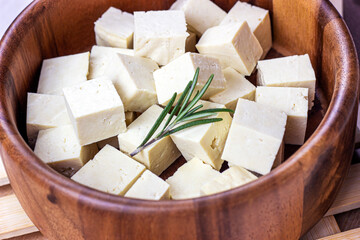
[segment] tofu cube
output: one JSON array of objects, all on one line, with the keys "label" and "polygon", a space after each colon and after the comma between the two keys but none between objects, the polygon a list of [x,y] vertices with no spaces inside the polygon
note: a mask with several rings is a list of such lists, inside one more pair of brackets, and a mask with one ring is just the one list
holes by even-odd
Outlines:
[{"label": "tofu cube", "polygon": [[272,167],[283,140],[287,116],[284,112],[272,108],[255,102],[239,98],[223,153],[222,158],[233,165],[240,166],[263,175],[269,173]]},{"label": "tofu cube", "polygon": [[86,186],[105,192],[123,196],[128,190],[132,186],[145,170],[143,165],[132,159],[113,147],[107,145],[97,153],[92,161],[91,160],[74,175],[73,175],[71,179]]},{"label": "tofu cube", "polygon": [[38,136],[35,147],[34,152],[41,160],[57,171],[67,176],[71,176],[85,164],[89,160],[93,158],[98,151],[97,144],[91,144],[86,146],[82,146],[79,144],[73,128],[71,125],[65,125],[61,126],[44,130],[40,130]]},{"label": "tofu cube", "polygon": [[[166,169],[181,155],[169,135],[156,142],[150,145],[142,151],[137,154],[133,158],[143,164],[151,171],[155,174],[159,175]],[[133,122],[129,125],[127,131],[118,135],[120,150],[128,154],[134,151],[141,143],[145,138],[148,133],[161,113],[163,109],[156,105],[154,105],[149,108],[142,114]],[[160,132],[164,125],[168,116],[167,116],[154,134],[155,136]]]},{"label": "tofu cube", "polygon": [[170,185],[170,195],[172,199],[185,199],[199,197],[201,196],[200,192],[202,185],[215,178],[221,176],[220,172],[214,170],[211,166],[204,163],[198,158],[194,158],[184,164],[170,177],[165,181]]},{"label": "tofu cube", "polygon": [[315,97],[316,76],[313,68],[308,54],[299,56],[299,55],[266,60],[259,61],[257,67],[258,71],[257,76],[257,86],[284,87],[297,87],[308,88],[309,90],[308,97],[309,95],[309,101],[308,105],[310,110],[312,108]]},{"label": "tofu cube", "polygon": [[133,44],[134,22],[134,17],[132,14],[125,12],[113,7],[111,7],[95,22],[95,26],[94,28],[96,37],[96,41],[97,45],[112,47],[125,48],[131,48]]},{"label": "tofu cube", "polygon": [[250,100],[255,100],[255,93],[256,87],[250,82],[242,75],[232,68],[229,67],[223,70],[224,75],[226,80],[226,89],[223,91],[211,96],[209,100],[213,102],[225,105],[226,108],[230,109],[235,110],[238,98],[242,98]]},{"label": "tofu cube", "polygon": [[60,126],[65,125],[71,124],[67,111],[64,97],[62,96],[42,94],[32,93],[28,93],[27,98],[27,104],[26,127],[29,146],[34,148],[37,137],[39,131]]},{"label": "tofu cube", "polygon": [[185,43],[188,36],[184,13],[181,11],[172,11],[169,10],[165,11],[134,12],[135,29],[134,38],[134,48],[136,56],[147,57],[152,59],[160,65],[165,65],[185,52]]},{"label": "tofu cube", "polygon": [[42,66],[38,86],[37,93],[56,95],[63,95],[62,88],[73,86],[86,81],[89,67],[89,52],[83,53],[65,56],[48,59],[44,60]]},{"label": "tofu cube", "polygon": [[118,53],[127,55],[134,56],[134,50],[132,49],[117,48],[100,46],[94,45],[91,50],[90,57],[89,74],[88,79],[92,79],[104,76],[106,76],[106,71],[110,63],[111,63],[112,57]]},{"label": "tofu cube", "polygon": [[153,76],[153,72],[158,69],[157,63],[152,60],[147,58],[131,56],[122,54],[115,54],[112,58],[110,63],[106,71],[106,75],[113,83],[124,105],[125,111],[131,111],[142,112],[152,105],[157,103],[157,98]]},{"label": "tofu cube", "polygon": [[231,9],[223,20],[220,25],[234,24],[234,23],[246,21],[248,24],[251,30],[258,40],[263,50],[263,53],[260,59],[264,59],[266,55],[271,48],[272,44],[271,25],[270,17],[269,15],[269,11],[265,9],[257,7],[247,3],[238,1]]},{"label": "tofu cube", "polygon": [[172,10],[181,10],[184,12],[187,24],[189,24],[189,28],[193,31],[200,37],[208,28],[219,25],[226,15],[226,12],[210,0],[178,0],[169,8]]},{"label": "tofu cube", "polygon": [[125,195],[125,197],[137,198],[142,199],[155,200],[168,199],[170,198],[169,191],[169,184],[167,183],[159,177],[154,174],[150,171],[149,170],[145,170],[145,171],[141,176],[127,192]]},{"label": "tofu cube", "polygon": [[218,26],[208,29],[202,36],[196,46],[197,50],[202,54],[218,58],[223,68],[229,67],[233,68],[242,74],[248,76],[252,73],[263,52],[262,48],[259,42],[251,31],[247,22],[240,22],[238,23]]},{"label": "tofu cube", "polygon": [[266,105],[270,106],[286,113],[288,115],[284,139],[285,144],[301,145],[304,143],[307,123],[308,105],[308,88],[272,87],[263,87],[259,86],[256,90],[256,102]]},{"label": "tofu cube", "polygon": [[99,149],[101,149],[107,145],[109,145],[117,149],[119,149],[119,145],[117,136],[113,136],[115,137],[111,137],[100,141],[96,143]]},{"label": "tofu cube", "polygon": [[126,125],[129,126],[136,118],[137,117],[135,112],[125,112],[125,117]]},{"label": "tofu cube", "polygon": [[196,34],[190,31],[186,31],[190,34],[189,35],[186,40],[185,48],[185,52],[195,52],[197,51],[195,46],[197,42],[197,39]]},{"label": "tofu cube", "polygon": [[124,108],[122,102],[111,81],[105,78],[97,78],[99,79],[90,80],[76,86],[63,89],[68,111],[68,112],[81,146],[85,145],[103,140],[117,135],[121,132],[126,131]]},{"label": "tofu cube", "polygon": [[211,74],[214,74],[214,78],[202,99],[207,100],[211,96],[225,89],[226,82],[218,60],[214,58],[194,53],[185,53],[185,54],[153,73],[154,77],[159,105],[166,105],[170,100],[174,92],[177,92],[179,98],[189,81],[192,80],[198,66],[200,69],[198,82],[194,92],[201,89],[207,81]]},{"label": "tofu cube", "polygon": [[[229,113],[225,112],[220,112],[210,118],[222,118],[222,121],[208,124],[200,125],[185,129],[170,135],[172,139],[181,153],[188,162],[195,157],[197,157],[217,170],[221,170],[220,169],[223,163],[221,156],[225,143],[232,119]],[[200,100],[197,104],[198,105],[202,104],[204,106],[199,110],[203,110],[213,108],[225,108],[225,106],[223,105]]]},{"label": "tofu cube", "polygon": [[229,190],[240,186],[257,179],[257,177],[250,172],[243,168],[238,166],[234,166],[227,169],[223,172],[222,172],[220,176],[214,178],[203,185],[202,186],[200,191],[202,196],[203,195],[209,195]]}]

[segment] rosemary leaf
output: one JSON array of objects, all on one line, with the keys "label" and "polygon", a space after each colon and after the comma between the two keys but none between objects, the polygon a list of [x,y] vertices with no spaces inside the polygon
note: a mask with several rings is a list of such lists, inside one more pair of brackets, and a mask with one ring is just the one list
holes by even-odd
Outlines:
[{"label": "rosemary leaf", "polygon": [[192,114],[196,111],[203,107],[203,105],[201,104],[197,106],[192,109],[183,116],[186,117]]},{"label": "rosemary leaf", "polygon": [[234,111],[230,109],[224,108],[212,108],[214,109],[210,109],[202,110],[195,113],[213,113],[222,112],[226,112],[233,113]]},{"label": "rosemary leaf", "polygon": [[208,80],[199,93],[200,94],[197,94],[183,111],[184,112],[179,113],[179,114],[175,120],[179,120],[184,117],[184,116],[187,112],[191,110],[191,109],[200,99],[205,93],[212,81],[214,77],[213,73],[209,78]]},{"label": "rosemary leaf", "polygon": [[187,128],[195,126],[200,125],[211,123],[218,122],[224,120],[221,118],[210,118],[208,119],[204,119],[192,121],[184,124],[167,132],[167,133],[162,136],[165,137],[172,134]]},{"label": "rosemary leaf", "polygon": [[179,109],[180,108],[183,101],[189,90],[192,85],[192,82],[194,81],[190,81],[185,88],[178,101],[176,105],[173,109],[163,128],[162,131],[164,131],[169,124],[173,117]]},{"label": "rosemary leaf", "polygon": [[216,115],[216,113],[205,113],[197,112],[199,113],[195,113],[190,115],[186,117],[184,117],[177,123],[189,121],[201,118],[203,118]]},{"label": "rosemary leaf", "polygon": [[199,70],[199,66],[196,70],[195,74],[193,78],[192,83],[190,90],[186,95],[186,97],[183,104],[180,109],[179,114],[178,112],[179,116],[183,112],[185,108],[188,104],[189,100],[190,100],[191,96],[192,95],[197,83],[200,69]]},{"label": "rosemary leaf", "polygon": [[170,110],[176,98],[177,94],[178,93],[174,93],[171,99],[159,116],[155,123],[143,141],[139,146],[138,148],[143,146],[152,136],[158,128],[163,120]]}]

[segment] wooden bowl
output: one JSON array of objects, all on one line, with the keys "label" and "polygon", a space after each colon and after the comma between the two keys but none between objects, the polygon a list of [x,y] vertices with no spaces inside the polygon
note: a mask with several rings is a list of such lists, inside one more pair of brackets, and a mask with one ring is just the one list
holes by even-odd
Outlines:
[{"label": "wooden bowl", "polygon": [[[272,0],[253,0],[252,3],[271,11],[273,29],[274,49],[282,55],[309,53],[318,78],[316,107],[310,114],[308,141],[288,158],[286,162],[269,174],[247,185],[215,195],[188,200],[170,201],[147,201],[130,199],[111,195],[84,187],[56,173],[35,156],[22,137],[25,133],[26,92],[35,91],[42,59],[89,50],[94,43],[93,22],[111,5],[126,11],[160,9],[167,9],[173,1],[117,0],[86,1],[78,0],[36,0],[16,19],[5,35],[0,45],[0,129],[1,153],[13,188],[27,214],[44,235],[50,239],[254,239],[297,239],[319,220],[331,205],[349,167],[354,145],[354,137],[358,102],[358,64],[353,41],[343,20],[327,0],[302,0],[294,1]],[[214,1],[225,10],[229,10],[236,0]]]}]

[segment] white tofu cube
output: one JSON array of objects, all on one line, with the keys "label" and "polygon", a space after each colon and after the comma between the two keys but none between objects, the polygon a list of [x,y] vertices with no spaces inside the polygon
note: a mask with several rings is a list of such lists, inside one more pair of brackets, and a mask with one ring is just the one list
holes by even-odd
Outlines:
[{"label": "white tofu cube", "polygon": [[59,95],[63,95],[62,88],[73,86],[86,81],[89,67],[89,52],[83,53],[65,56],[48,59],[44,60],[42,66],[39,81],[37,92],[44,94]]},{"label": "white tofu cube", "polygon": [[153,76],[153,72],[158,69],[157,63],[152,60],[147,58],[131,56],[122,54],[116,54],[111,58],[111,62],[106,71],[106,75],[113,83],[124,105],[125,111],[131,111],[142,112],[152,105],[157,103],[157,98]]},{"label": "white tofu cube", "polygon": [[103,140],[117,135],[126,130],[124,108],[122,102],[111,81],[105,78],[97,78],[99,79],[90,80],[76,86],[64,89],[64,94],[70,118],[81,145],[85,145]]},{"label": "white tofu cube", "polygon": [[223,71],[226,81],[226,89],[223,91],[211,96],[209,100],[213,102],[225,105],[226,108],[230,109],[235,110],[238,98],[242,98],[250,100],[254,100],[256,87],[250,82],[242,75],[232,68],[229,67],[224,70]]},{"label": "white tofu cube", "polygon": [[258,40],[263,50],[263,55],[262,53],[261,59],[265,58],[266,55],[271,48],[272,44],[271,25],[270,17],[269,15],[269,11],[247,3],[238,1],[231,9],[223,20],[220,25],[232,24],[245,21],[247,22],[251,30],[254,34]]},{"label": "white tofu cube", "polygon": [[[181,153],[188,162],[195,157],[197,157],[217,170],[221,170],[220,169],[223,163],[221,156],[225,143],[232,119],[229,113],[225,112],[220,112],[213,116],[208,118],[222,118],[222,121],[208,124],[200,125],[185,129],[170,135],[172,139]],[[225,108],[225,106],[223,105],[200,100],[197,104],[198,105],[202,104],[204,106],[199,110],[203,110],[213,108]]]},{"label": "white tofu cube", "polygon": [[197,51],[195,46],[197,42],[196,34],[190,31],[188,31],[189,35],[186,40],[185,48],[185,52],[195,52]]},{"label": "white tofu cube", "polygon": [[[159,175],[166,169],[181,155],[169,135],[156,142],[150,145],[142,151],[137,154],[133,158],[143,164],[151,171],[157,175]],[[149,108],[142,114],[133,122],[129,125],[127,131],[118,135],[120,150],[124,152],[129,154],[135,150],[141,143],[145,138],[148,133],[161,113],[163,109],[156,105],[154,105]],[[166,121],[167,117],[166,117],[153,136],[155,136],[160,132],[164,125]]]},{"label": "white tofu cube", "polygon": [[128,190],[132,186],[145,170],[144,166],[122,153],[118,150],[108,145],[107,145],[96,154],[93,160],[91,160],[74,175],[71,179],[86,186],[105,192],[117,195],[124,195]]},{"label": "white tofu cube", "polygon": [[200,37],[208,28],[219,25],[226,15],[226,12],[210,0],[178,0],[169,8],[172,10],[182,10],[185,14],[186,21],[190,28]]},{"label": "white tofu cube", "polygon": [[34,152],[41,160],[59,172],[67,176],[70,176],[78,170],[89,160],[97,153],[98,149],[96,144],[91,144],[86,146],[82,146],[79,144],[73,128],[71,125],[66,125],[52,128],[45,130],[40,130],[38,136],[35,147]]},{"label": "white tofu cube", "polygon": [[134,50],[132,49],[117,48],[100,46],[94,45],[91,50],[90,57],[89,74],[88,79],[92,79],[104,76],[106,76],[106,70],[111,62],[112,57],[118,53],[127,55],[134,56]]},{"label": "white tofu cube", "polygon": [[256,102],[266,105],[270,106],[286,113],[288,115],[284,139],[285,144],[301,145],[304,143],[307,123],[308,105],[308,89],[306,88],[273,87],[263,87],[259,86],[256,90]]},{"label": "white tofu cube", "polygon": [[132,14],[125,12],[113,7],[111,7],[95,22],[95,26],[94,28],[96,37],[96,41],[97,45],[113,47],[124,48],[131,48],[133,44],[134,22],[134,18]]},{"label": "white tofu cube", "polygon": [[134,38],[134,48],[136,56],[147,57],[152,59],[160,65],[165,65],[185,52],[185,43],[188,36],[184,13],[181,11],[171,11],[158,11],[138,12],[134,12],[135,29]]},{"label": "white tofu cube", "polygon": [[221,175],[202,185],[201,190],[201,195],[209,195],[229,190],[240,186],[257,179],[257,177],[250,172],[243,168],[238,166],[234,166],[227,169],[223,172],[222,171]]},{"label": "white tofu cube", "polygon": [[251,31],[246,21],[238,23],[218,26],[208,29],[202,36],[196,46],[199,53],[218,58],[221,64],[224,68],[231,67],[244,75],[251,75],[258,61],[262,55],[263,50],[259,42]]},{"label": "white tofu cube", "polygon": [[169,191],[169,184],[167,183],[159,177],[154,174],[150,171],[149,170],[145,170],[145,171],[129,190],[126,192],[125,197],[137,198],[142,199],[155,200],[168,199],[170,198]]},{"label": "white tofu cube", "polygon": [[210,181],[215,178],[221,176],[220,172],[214,170],[211,166],[204,163],[198,158],[194,158],[183,165],[170,177],[166,181],[170,186],[170,195],[172,199],[185,199],[199,197],[201,196],[200,192],[201,188],[206,182]]},{"label": "white tofu cube", "polygon": [[136,113],[134,112],[125,112],[125,117],[126,125],[129,126],[136,118]]},{"label": "white tofu cube", "polygon": [[67,111],[64,97],[62,96],[42,94],[28,93],[27,98],[27,105],[26,126],[28,141],[30,146],[34,148],[37,137],[39,131],[60,126],[65,125],[71,124]]},{"label": "white tofu cube", "polygon": [[310,110],[312,108],[315,97],[316,76],[313,68],[308,54],[303,55],[299,56],[298,55],[273,59],[259,61],[257,67],[258,71],[257,76],[257,85],[260,86],[285,87],[300,87],[309,89],[309,101],[308,105]]},{"label": "white tofu cube", "polygon": [[239,98],[223,153],[222,158],[230,163],[264,175],[270,172],[277,154],[280,148],[283,139],[287,117],[285,113],[276,109],[251,101]]},{"label": "white tofu cube", "polygon": [[107,145],[109,145],[117,149],[119,149],[119,145],[117,136],[113,136],[115,137],[111,137],[100,141],[96,143],[99,149],[101,149]]},{"label": "white tofu cube", "polygon": [[211,96],[225,89],[226,83],[224,76],[221,70],[221,67],[218,60],[214,58],[194,53],[185,53],[185,54],[158,70],[154,72],[154,77],[159,105],[166,105],[170,100],[174,92],[178,93],[178,99],[190,80],[192,80],[198,66],[200,69],[198,82],[194,92],[201,89],[205,84],[210,76],[214,73],[214,78],[202,99],[207,100]]}]

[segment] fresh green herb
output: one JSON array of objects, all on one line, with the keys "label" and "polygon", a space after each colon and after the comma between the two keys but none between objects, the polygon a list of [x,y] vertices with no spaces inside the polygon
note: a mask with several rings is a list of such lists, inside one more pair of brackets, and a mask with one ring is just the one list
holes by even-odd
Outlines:
[{"label": "fresh green herb", "polygon": [[[232,110],[223,108],[216,108],[197,111],[203,107],[203,105],[195,106],[204,94],[210,85],[214,77],[213,73],[200,91],[197,91],[192,100],[190,100],[197,84],[200,69],[197,67],[193,80],[188,83],[172,111],[170,111],[177,97],[177,93],[174,93],[171,99],[159,116],[141,144],[129,155],[134,156],[153,143],[161,139],[174,133],[190,127],[222,121],[222,118],[209,118],[219,112],[233,112]],[[169,112],[170,114],[160,133],[150,140]],[[173,121],[172,120],[176,114],[177,115]]]}]

